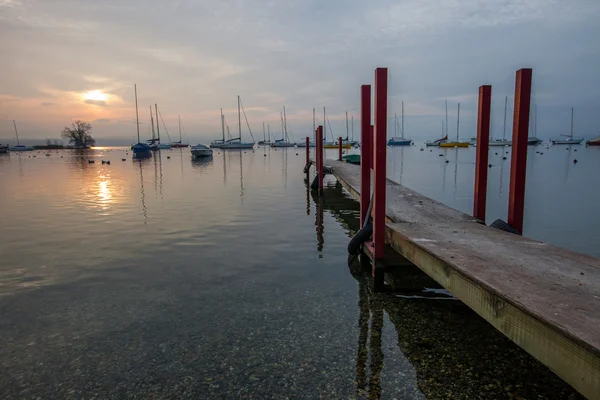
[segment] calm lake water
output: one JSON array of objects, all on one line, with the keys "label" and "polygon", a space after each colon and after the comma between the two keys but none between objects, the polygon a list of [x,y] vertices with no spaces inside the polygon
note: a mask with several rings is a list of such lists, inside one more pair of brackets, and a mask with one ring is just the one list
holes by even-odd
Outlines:
[{"label": "calm lake water", "polygon": [[[417,270],[402,271],[397,277],[407,288],[375,295],[364,277],[349,273],[346,245],[358,226],[358,205],[329,177],[323,198],[314,197],[303,181],[304,150],[298,149],[215,152],[213,160],[192,162],[188,148],[163,151],[147,161],[132,161],[125,149],[111,148],[80,154],[65,151],[37,152],[0,156],[0,338],[0,394],[3,399],[48,398],[365,399],[566,399],[575,391],[505,338],[458,301],[438,293],[435,284]],[[529,155],[525,235],[598,256],[598,222],[600,151],[579,147],[575,150],[532,148]],[[431,150],[414,147],[389,149],[388,175],[393,179],[465,212],[471,212],[475,150]],[[506,217],[510,157],[506,160],[491,150],[488,218]]]}]

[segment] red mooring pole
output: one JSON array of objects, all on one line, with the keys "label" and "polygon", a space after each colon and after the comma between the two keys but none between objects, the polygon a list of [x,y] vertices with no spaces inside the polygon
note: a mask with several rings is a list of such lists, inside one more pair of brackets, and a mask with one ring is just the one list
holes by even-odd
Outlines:
[{"label": "red mooring pole", "polygon": [[524,202],[525,194],[526,170],[529,120],[532,77],[532,69],[527,68],[516,71],[513,126],[511,167],[510,176],[509,202],[508,215],[508,224],[510,225],[521,233],[523,232]]},{"label": "red mooring pole", "polygon": [[317,170],[319,185],[319,192],[321,193],[323,189],[323,126],[318,126],[317,131],[317,139],[316,148],[317,158],[316,162]]},{"label": "red mooring pole", "polygon": [[368,217],[367,212],[370,202],[371,180],[371,160],[373,152],[372,141],[371,108],[371,85],[361,85],[361,157],[360,166],[361,170],[360,193],[360,226],[364,226],[364,222]]},{"label": "red mooring pole", "polygon": [[385,246],[385,228],[386,206],[386,147],[387,125],[387,84],[388,72],[387,68],[378,68],[375,70],[374,113],[374,139],[373,137],[374,151],[373,163],[374,167],[374,190],[373,219],[373,261],[383,259]]},{"label": "red mooring pole", "polygon": [[310,141],[309,137],[306,137],[306,160],[307,174],[309,170],[309,168],[308,168],[310,161]]},{"label": "red mooring pole", "polygon": [[491,99],[492,85],[484,85],[479,87],[477,131],[476,165],[475,176],[474,197],[473,216],[477,218],[485,223],[487,187],[488,169],[489,147],[490,118],[491,108]]},{"label": "red mooring pole", "polygon": [[342,161],[342,137],[339,137],[338,140],[338,161]]}]

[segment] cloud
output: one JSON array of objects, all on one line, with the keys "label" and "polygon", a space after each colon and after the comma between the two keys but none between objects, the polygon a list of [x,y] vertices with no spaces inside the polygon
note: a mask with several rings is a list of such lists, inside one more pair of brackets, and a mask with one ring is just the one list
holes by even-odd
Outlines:
[{"label": "cloud", "polygon": [[84,103],[99,106],[107,106],[107,102],[104,100],[85,99],[84,102]]},{"label": "cloud", "polygon": [[40,105],[45,107],[49,106],[53,106],[57,104],[56,103],[50,102],[43,102],[41,103],[40,104]]}]

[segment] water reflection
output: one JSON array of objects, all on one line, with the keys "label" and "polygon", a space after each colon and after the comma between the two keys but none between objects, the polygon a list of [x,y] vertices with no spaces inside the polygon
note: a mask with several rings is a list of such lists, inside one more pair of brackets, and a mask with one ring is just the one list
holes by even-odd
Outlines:
[{"label": "water reflection", "polygon": [[147,209],[145,201],[144,179],[143,176],[143,165],[144,159],[139,159],[141,160],[134,160],[138,165],[139,166],[140,178],[140,196],[141,202],[142,212],[144,219],[144,224],[147,224],[148,218],[147,213]]},{"label": "water reflection", "polygon": [[[355,365],[355,389],[357,398],[378,399],[391,397],[412,399],[497,398],[580,398],[573,389],[559,379],[548,369],[492,327],[463,303],[447,295],[438,284],[416,267],[408,265],[385,271],[388,284],[384,293],[373,293],[369,268],[350,266],[350,273],[357,282],[358,298],[358,334]],[[325,186],[322,197],[312,196],[318,210],[328,212],[352,235],[359,226],[359,206],[343,190],[339,184]],[[382,341],[384,332],[391,330],[395,333],[396,350],[384,345]]]}]

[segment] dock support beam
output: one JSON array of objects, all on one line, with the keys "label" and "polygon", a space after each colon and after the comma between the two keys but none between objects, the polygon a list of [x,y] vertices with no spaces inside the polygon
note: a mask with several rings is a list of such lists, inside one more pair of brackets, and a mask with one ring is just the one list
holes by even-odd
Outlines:
[{"label": "dock support beam", "polygon": [[528,135],[532,75],[532,69],[527,68],[516,71],[513,126],[511,167],[510,176],[509,202],[508,215],[508,224],[521,233],[523,232],[523,224],[525,189]]},{"label": "dock support beam", "polygon": [[479,87],[478,111],[477,130],[476,168],[475,173],[474,200],[473,216],[485,223],[486,211],[487,183],[488,173],[489,143],[490,122],[491,102],[491,95],[492,89],[491,85],[484,85]]},{"label": "dock support beam", "polygon": [[319,125],[317,129],[316,138],[317,136],[316,149],[316,164],[318,180],[318,187],[319,193],[322,193],[323,187],[323,126]]},{"label": "dock support beam", "polygon": [[386,155],[387,117],[387,68],[378,68],[375,70],[374,113],[373,161],[374,171],[374,196],[373,213],[374,217],[373,230],[373,255],[374,261],[383,259],[385,246],[386,192]]},{"label": "dock support beam", "polygon": [[306,137],[305,141],[306,143],[306,165],[308,166],[310,162],[310,141],[309,137]]},{"label": "dock support beam", "polygon": [[338,161],[342,161],[342,137],[339,137],[338,140]]},{"label": "dock support beam", "polygon": [[361,85],[361,157],[360,166],[361,170],[360,193],[360,226],[364,227],[364,221],[369,217],[367,213],[370,201],[371,183],[371,159],[373,152],[372,140],[371,111],[371,85]]}]

